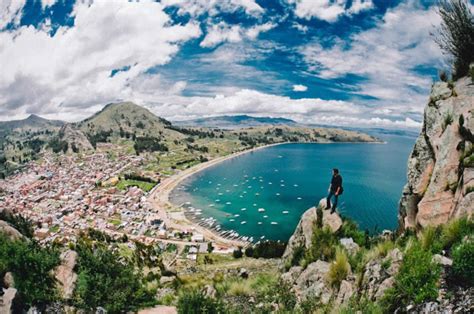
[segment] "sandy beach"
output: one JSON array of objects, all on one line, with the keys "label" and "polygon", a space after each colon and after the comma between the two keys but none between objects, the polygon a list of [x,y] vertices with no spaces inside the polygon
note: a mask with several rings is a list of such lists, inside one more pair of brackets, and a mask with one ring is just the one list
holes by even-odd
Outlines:
[{"label": "sandy beach", "polygon": [[206,240],[210,240],[221,246],[227,247],[236,246],[246,247],[249,243],[247,242],[225,238],[219,235],[213,230],[204,227],[197,224],[186,217],[184,209],[178,205],[170,203],[170,193],[185,179],[197,173],[227,160],[261,149],[277,145],[286,144],[285,142],[260,146],[246,150],[237,152],[226,156],[219,157],[203,163],[194,166],[188,169],[182,171],[165,179],[150,192],[148,199],[155,209],[160,218],[164,221],[167,227],[183,231],[195,231],[203,234]]}]

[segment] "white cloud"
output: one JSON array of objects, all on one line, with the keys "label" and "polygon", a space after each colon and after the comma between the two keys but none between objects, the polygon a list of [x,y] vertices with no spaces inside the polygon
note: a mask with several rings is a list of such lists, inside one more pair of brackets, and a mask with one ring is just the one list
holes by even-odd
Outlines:
[{"label": "white cloud", "polygon": [[207,28],[207,33],[204,39],[201,41],[200,46],[204,48],[211,48],[225,42],[232,43],[241,42],[245,37],[251,40],[255,40],[258,37],[260,33],[268,31],[276,27],[276,24],[269,22],[262,24],[253,26],[247,29],[245,29],[238,25],[230,25],[224,22],[220,22],[216,24],[209,24]]},{"label": "white cloud", "polygon": [[231,26],[223,22],[216,24],[210,25],[207,30],[207,34],[200,44],[201,47],[214,47],[221,43],[226,42],[240,42],[242,39],[241,34],[241,30],[240,26],[236,25]]},{"label": "white cloud", "polygon": [[277,26],[276,24],[269,22],[267,22],[267,23],[259,25],[257,25],[248,29],[246,32],[246,36],[250,39],[256,39],[259,35],[260,33],[269,31]]},{"label": "white cloud", "polygon": [[26,0],[2,0],[0,3],[0,29],[5,28],[9,23],[18,24],[21,17],[21,11],[25,4]]},{"label": "white cloud", "polygon": [[[74,9],[75,22],[73,27],[60,27],[52,37],[43,30],[23,26],[13,31],[0,33],[0,115],[10,115],[35,112],[49,113],[75,111],[70,108],[76,106],[86,108],[95,104],[104,104],[123,95],[133,80],[141,76],[150,67],[167,63],[178,50],[181,43],[201,35],[199,26],[191,22],[184,25],[173,25],[160,3],[131,3],[127,1],[97,2],[91,4],[77,3]],[[111,70],[130,66],[128,71],[118,72],[116,76],[110,77]]]},{"label": "white cloud", "polygon": [[287,0],[288,3],[295,5],[294,12],[296,16],[309,20],[315,18],[329,22],[334,22],[338,20],[338,18],[345,14],[349,15],[353,14],[357,14],[363,11],[368,10],[373,8],[372,0],[353,0],[349,8],[348,5],[348,0]]},{"label": "white cloud", "polygon": [[58,1],[54,0],[41,0],[41,4],[43,9],[47,7],[49,7],[53,5]]},{"label": "white cloud", "polygon": [[304,85],[296,84],[297,85],[293,85],[293,91],[298,92],[303,92],[307,91],[308,87]]},{"label": "white cloud", "polygon": [[347,75],[355,75],[363,78],[356,86],[359,94],[378,98],[377,103],[381,106],[391,106],[393,112],[403,112],[409,107],[420,113],[424,106],[431,81],[431,77],[417,73],[414,69],[424,66],[440,65],[441,53],[429,34],[440,20],[434,8],[426,9],[416,6],[414,2],[408,2],[388,11],[374,28],[353,35],[349,41],[336,41],[332,47],[326,48],[317,43],[306,45],[301,51],[311,71],[324,78],[341,78]]},{"label": "white cloud", "polygon": [[262,7],[257,4],[254,0],[161,0],[162,4],[167,7],[171,6],[175,6],[179,8],[178,13],[179,15],[189,14],[194,17],[205,14],[212,16],[216,15],[220,12],[225,12],[232,13],[238,10],[244,10],[248,15],[255,16],[260,16],[264,11]]}]

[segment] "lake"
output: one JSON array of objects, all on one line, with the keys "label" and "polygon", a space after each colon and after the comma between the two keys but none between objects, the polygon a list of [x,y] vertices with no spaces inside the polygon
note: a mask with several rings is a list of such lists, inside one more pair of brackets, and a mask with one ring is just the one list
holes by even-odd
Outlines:
[{"label": "lake", "polygon": [[244,236],[253,237],[254,241],[261,239],[267,239],[287,241],[293,232],[302,214],[326,195],[331,176],[331,168],[339,168],[343,179],[344,192],[339,201],[339,213],[355,220],[362,229],[367,229],[371,232],[379,232],[384,229],[396,229],[397,223],[398,204],[403,187],[406,182],[406,170],[408,158],[416,138],[409,136],[375,134],[388,143],[384,144],[342,143],[320,144],[283,144],[262,149],[227,160],[200,172],[184,181],[171,193],[171,201],[176,204],[187,203],[196,219],[201,220],[212,217],[215,221],[214,226],[219,225],[222,229],[233,230]]}]

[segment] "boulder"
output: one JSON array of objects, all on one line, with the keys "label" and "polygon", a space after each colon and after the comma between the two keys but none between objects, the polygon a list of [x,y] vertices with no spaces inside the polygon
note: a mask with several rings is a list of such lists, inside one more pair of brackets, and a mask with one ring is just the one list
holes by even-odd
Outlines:
[{"label": "boulder", "polygon": [[335,306],[340,306],[343,304],[347,303],[352,296],[354,292],[353,284],[347,280],[343,280],[340,285],[339,291],[335,300]]},{"label": "boulder", "polygon": [[3,281],[3,285],[4,283],[5,288],[13,288],[14,286],[14,278],[12,273],[11,272],[7,272],[4,276]]},{"label": "boulder", "polygon": [[18,307],[18,294],[16,289],[14,288],[10,288],[6,289],[3,289],[3,294],[0,298],[0,313],[4,314],[8,314],[17,313],[21,311]]},{"label": "boulder", "polygon": [[360,249],[358,244],[354,242],[352,238],[341,238],[339,242],[348,252],[348,253],[352,255],[356,253]]},{"label": "boulder", "polygon": [[[317,216],[315,207],[312,207],[305,212],[302,216],[293,234],[290,238],[282,258],[286,261],[286,260],[291,259],[296,248],[300,247],[304,247],[306,249],[310,248],[313,231]],[[323,226],[329,226],[334,233],[342,226],[342,220],[339,215],[335,212],[331,214],[330,210],[322,210],[323,214]],[[319,203],[320,208],[325,208],[326,200],[323,198]]]},{"label": "boulder", "polygon": [[24,236],[17,230],[11,226],[11,225],[4,221],[0,220],[0,233],[4,234],[6,236],[11,240],[13,241],[20,240],[24,239]]},{"label": "boulder", "polygon": [[163,285],[173,282],[173,280],[176,278],[173,276],[162,276],[160,279],[160,285]]},{"label": "boulder", "polygon": [[441,255],[439,254],[435,254],[432,259],[433,261],[443,266],[452,266],[453,260],[449,258]]},{"label": "boulder", "polygon": [[323,304],[327,304],[332,296],[333,292],[328,283],[327,282],[327,273],[329,272],[330,264],[326,262],[319,260],[310,264],[309,264],[307,268],[302,272],[294,282],[293,289],[298,299],[302,301],[308,298],[320,298],[320,300]]},{"label": "boulder", "polygon": [[63,252],[60,256],[61,264],[55,268],[54,273],[59,285],[59,290],[63,299],[71,299],[76,283],[77,279],[77,275],[74,271],[77,261],[78,254],[75,251],[70,250]]}]

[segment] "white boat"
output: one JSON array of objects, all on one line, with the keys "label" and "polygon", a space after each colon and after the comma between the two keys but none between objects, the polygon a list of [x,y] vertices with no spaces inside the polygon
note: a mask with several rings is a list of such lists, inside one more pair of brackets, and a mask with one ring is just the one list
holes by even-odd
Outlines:
[{"label": "white boat", "polygon": [[303,198],[299,197],[296,199],[300,200]]},{"label": "white boat", "polygon": [[258,222],[258,225],[262,225],[262,222]]},{"label": "white boat", "polygon": [[265,212],[265,209],[264,208],[260,208],[259,207],[258,212]]},{"label": "white boat", "polygon": [[246,221],[242,221],[241,224],[246,224]]},{"label": "white boat", "polygon": [[271,222],[272,225],[277,225],[279,223],[275,222]]},{"label": "white boat", "polygon": [[288,214],[290,212],[288,211],[282,211],[283,214]]},{"label": "white boat", "polygon": [[230,205],[232,203],[230,202],[226,202],[227,205]]},{"label": "white boat", "polygon": [[268,216],[266,215],[264,215],[263,218],[268,218]]},{"label": "white boat", "polygon": [[244,208],[241,208],[241,211],[246,211],[248,209]]}]

